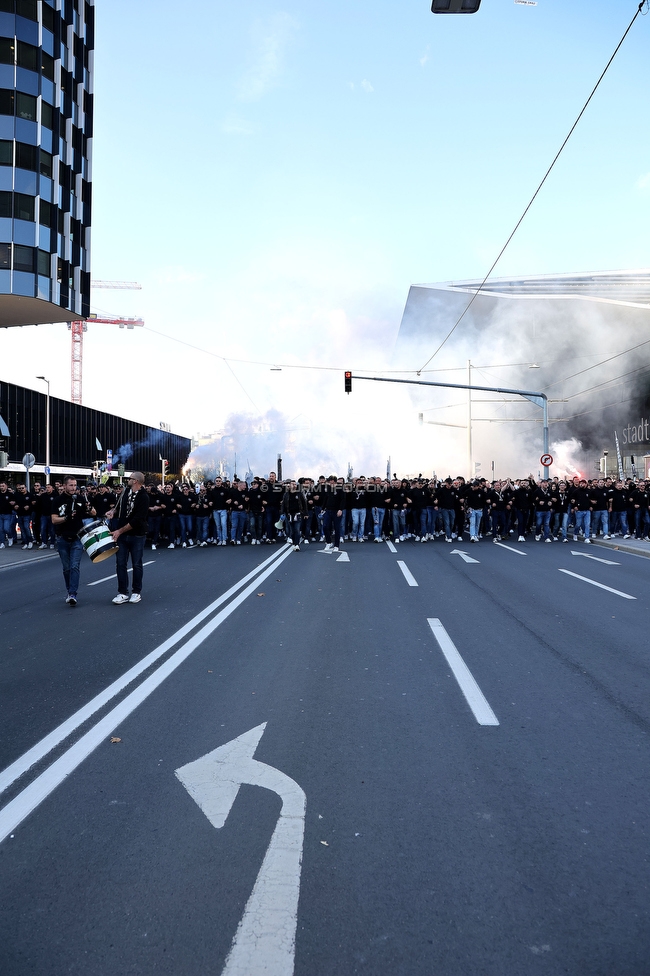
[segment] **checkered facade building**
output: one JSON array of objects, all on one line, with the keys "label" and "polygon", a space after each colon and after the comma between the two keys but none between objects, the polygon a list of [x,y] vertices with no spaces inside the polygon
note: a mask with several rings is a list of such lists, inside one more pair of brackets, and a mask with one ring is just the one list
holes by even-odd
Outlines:
[{"label": "checkered facade building", "polygon": [[22,299],[22,321],[1,321],[3,325],[70,320],[89,316],[90,281],[91,171],[93,113],[94,0],[0,0],[0,308],[5,296]]}]

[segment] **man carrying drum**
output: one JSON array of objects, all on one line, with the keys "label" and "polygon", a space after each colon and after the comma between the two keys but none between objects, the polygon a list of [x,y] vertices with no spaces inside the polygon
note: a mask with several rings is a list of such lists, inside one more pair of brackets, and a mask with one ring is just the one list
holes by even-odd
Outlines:
[{"label": "man carrying drum", "polygon": [[64,481],[62,494],[53,499],[51,519],[57,538],[57,547],[61,560],[67,592],[66,603],[72,607],[76,606],[80,572],[80,564],[83,548],[77,532],[83,527],[83,521],[97,514],[84,495],[78,494],[76,477],[67,476]]},{"label": "man carrying drum", "polygon": [[[111,600],[116,605],[141,602],[141,595],[143,575],[143,554],[148,525],[149,497],[144,487],[144,473],[135,471],[127,480],[128,487],[121,495],[114,509],[106,513],[108,519],[117,519],[117,528],[112,531],[112,537],[119,547],[116,556],[116,568],[118,583],[118,594]],[[129,598],[128,569],[129,554],[132,562],[132,591]]]}]

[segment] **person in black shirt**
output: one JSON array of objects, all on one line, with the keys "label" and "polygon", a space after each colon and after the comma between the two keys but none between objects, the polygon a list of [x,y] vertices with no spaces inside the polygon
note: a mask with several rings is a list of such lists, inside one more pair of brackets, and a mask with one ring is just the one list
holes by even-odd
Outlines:
[{"label": "person in black shirt", "polygon": [[[117,519],[117,528],[111,533],[118,546],[116,557],[116,569],[118,581],[118,593],[112,602],[118,605],[126,603],[140,603],[143,578],[143,555],[148,523],[149,497],[144,487],[144,475],[140,472],[133,472],[127,480],[129,486],[121,495],[113,511],[108,513],[109,517]],[[129,598],[128,569],[129,555],[132,563],[132,592]]]},{"label": "person in black shirt", "polygon": [[64,479],[63,490],[52,507],[52,520],[57,538],[57,547],[61,560],[67,592],[66,603],[72,607],[76,606],[80,572],[80,565],[83,547],[77,533],[83,526],[84,520],[97,514],[91,507],[86,498],[78,492],[76,478],[69,476]]}]

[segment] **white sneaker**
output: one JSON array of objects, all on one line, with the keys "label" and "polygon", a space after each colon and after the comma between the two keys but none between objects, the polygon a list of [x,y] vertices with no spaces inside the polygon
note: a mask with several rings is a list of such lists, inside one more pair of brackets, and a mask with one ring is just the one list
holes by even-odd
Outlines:
[{"label": "white sneaker", "polygon": [[603,534],[603,539],[606,540],[610,539],[610,535],[606,534],[604,536]]},{"label": "white sneaker", "polygon": [[331,552],[340,552],[340,550],[338,547],[334,546],[333,548],[332,546]]},{"label": "white sneaker", "polygon": [[154,551],[156,551],[157,547],[155,544],[152,544],[151,546],[151,550]]},{"label": "white sneaker", "polygon": [[585,538],[584,541],[585,544],[591,544],[591,539],[587,538]]},{"label": "white sneaker", "polygon": [[518,538],[518,542],[525,542],[525,536],[521,535]]},{"label": "white sneaker", "polygon": [[293,551],[297,552],[300,551],[300,546],[298,545],[294,545],[293,547]]},{"label": "white sneaker", "polygon": [[400,537],[396,537],[394,540],[395,545],[400,543]]},{"label": "white sneaker", "polygon": [[545,540],[546,543],[551,543],[553,541],[550,537]]},{"label": "white sneaker", "polygon": [[187,548],[187,543],[183,542],[182,544],[182,548]]},{"label": "white sneaker", "polygon": [[50,544],[49,548],[50,550],[54,550],[56,548],[54,544]]},{"label": "white sneaker", "polygon": [[622,537],[625,539],[627,539],[631,538],[630,534],[626,534]]},{"label": "white sneaker", "polygon": [[139,593],[134,593],[136,592],[132,593],[128,601],[129,603],[134,604],[141,602],[141,594]]},{"label": "white sneaker", "polygon": [[40,550],[47,549],[47,544],[43,544],[39,545],[39,547],[38,547]]},{"label": "white sneaker", "polygon": [[174,543],[170,543],[167,548],[170,549],[174,549],[175,547]]},{"label": "white sneaker", "polygon": [[33,543],[31,542],[27,544],[27,549],[32,549],[33,547]]},{"label": "white sneaker", "polygon": [[304,545],[309,545],[309,541],[308,539],[304,539],[303,542]]},{"label": "white sneaker", "polygon": [[12,539],[9,539],[8,542],[8,546],[11,547],[12,547],[14,543]]},{"label": "white sneaker", "polygon": [[326,543],[324,549],[327,552],[331,552],[333,548],[333,545],[330,543]]},{"label": "white sneaker", "polygon": [[417,542],[421,541],[420,536],[415,536],[414,539],[415,542]]},{"label": "white sneaker", "polygon": [[129,595],[119,593],[113,598],[112,603],[118,605],[124,604],[129,602]]},{"label": "white sneaker", "polygon": [[535,539],[535,541],[540,541],[541,537],[541,535],[540,534],[536,534]]}]

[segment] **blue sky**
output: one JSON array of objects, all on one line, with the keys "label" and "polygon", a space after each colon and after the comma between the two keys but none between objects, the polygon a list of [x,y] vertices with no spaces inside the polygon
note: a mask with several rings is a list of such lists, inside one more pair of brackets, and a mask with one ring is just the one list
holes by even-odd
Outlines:
[{"label": "blue sky", "polygon": [[[365,444],[356,448],[357,462],[380,470],[389,452],[403,467],[418,466],[417,421],[405,395],[380,390],[344,398],[340,373],[253,367],[234,359],[387,370],[410,283],[484,276],[503,245],[637,8],[636,2],[540,0],[535,7],[504,0],[484,0],[476,16],[432,16],[427,0],[306,0],[281,3],[149,0],[97,0],[92,276],[139,281],[142,292],[94,291],[95,309],[145,317],[146,328],[135,332],[90,325],[85,344],[84,403],[155,424],[164,419],[182,434],[226,430],[234,413],[246,413],[252,429],[276,423],[277,437],[266,437],[257,463],[262,471],[274,449],[292,451],[297,463],[342,466],[356,454],[348,445],[350,430]],[[498,275],[650,267],[650,144],[646,100],[650,71],[650,19],[640,16],[532,210],[494,273]],[[3,377],[38,388],[31,375],[50,374],[53,394],[69,398],[68,332],[63,326],[16,331],[7,340],[12,366]],[[323,448],[321,457],[305,452],[306,440]]]}]

